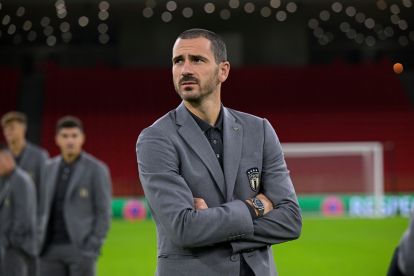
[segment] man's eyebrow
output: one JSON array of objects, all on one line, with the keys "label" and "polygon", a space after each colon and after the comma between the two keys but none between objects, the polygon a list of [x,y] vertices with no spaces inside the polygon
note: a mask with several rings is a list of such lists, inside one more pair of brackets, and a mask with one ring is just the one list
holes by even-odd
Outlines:
[{"label": "man's eyebrow", "polygon": [[176,56],[172,58],[173,63],[174,62],[178,60],[183,58],[183,56],[181,55],[177,56]]},{"label": "man's eyebrow", "polygon": [[205,61],[209,60],[207,58],[201,55],[190,55],[190,57],[192,60],[197,59],[204,60]]}]

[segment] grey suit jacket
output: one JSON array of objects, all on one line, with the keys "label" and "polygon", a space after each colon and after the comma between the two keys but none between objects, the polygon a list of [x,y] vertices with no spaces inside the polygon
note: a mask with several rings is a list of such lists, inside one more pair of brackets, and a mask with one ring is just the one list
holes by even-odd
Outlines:
[{"label": "grey suit jacket", "polygon": [[[63,212],[69,236],[72,243],[82,250],[85,256],[95,256],[99,255],[100,250],[110,226],[111,216],[111,182],[109,170],[106,165],[87,153],[83,152],[80,158],[77,162],[66,193]],[[53,200],[55,193],[59,165],[62,160],[62,156],[58,156],[50,160],[46,166],[43,178],[45,188],[41,198],[44,202],[45,209],[42,215],[41,224],[42,228],[40,240],[41,249],[43,249],[45,241]]]},{"label": "grey suit jacket", "polygon": [[41,175],[44,168],[49,157],[48,152],[43,149],[29,142],[27,142],[25,147],[21,155],[19,163],[19,167],[26,171],[32,178],[36,186],[38,187],[41,180]]},{"label": "grey suit jacket", "polygon": [[411,220],[409,227],[404,234],[400,242],[399,247],[398,265],[403,273],[408,276],[414,276],[414,212],[413,212]]},{"label": "grey suit jacket", "polygon": [[[241,253],[256,275],[277,275],[270,245],[296,239],[301,232],[301,217],[294,189],[284,159],[279,141],[273,129],[267,120],[223,107],[223,139],[224,149],[223,171],[207,139],[182,103],[178,108],[168,113],[142,132],[138,138],[137,147],[137,155],[140,179],[153,216],[157,225],[158,243],[158,254],[157,275],[198,275],[224,275],[228,276],[239,275]],[[243,201],[254,196],[261,191],[273,201],[275,209],[263,217],[253,220],[248,209]],[[193,206],[193,197],[202,197],[210,208],[196,211]],[[260,186],[256,188],[249,175],[256,170],[260,173]]]},{"label": "grey suit jacket", "polygon": [[[41,202],[40,197],[40,192],[43,188],[42,187],[42,180],[41,182],[42,173],[45,167],[48,160],[49,156],[47,151],[29,142],[26,142],[26,146],[21,154],[20,159],[18,164],[20,168],[21,168],[29,174],[33,180],[35,187],[35,191],[37,202],[39,203]],[[38,212],[38,217],[39,217],[44,206],[38,206],[37,210]]]},{"label": "grey suit jacket", "polygon": [[29,175],[17,166],[13,173],[6,179],[1,188],[8,187],[5,196],[0,204],[0,247],[6,248],[11,247],[20,249],[30,255],[35,255],[37,250],[36,237],[36,199],[34,185],[32,180]]}]

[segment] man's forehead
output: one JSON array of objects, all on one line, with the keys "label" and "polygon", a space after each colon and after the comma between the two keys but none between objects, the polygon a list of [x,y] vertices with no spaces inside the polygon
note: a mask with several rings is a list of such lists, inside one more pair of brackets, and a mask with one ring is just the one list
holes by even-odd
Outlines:
[{"label": "man's forehead", "polygon": [[24,126],[26,125],[22,122],[18,120],[11,120],[7,122],[4,125],[4,127],[13,126]]},{"label": "man's forehead", "polygon": [[59,134],[75,134],[82,133],[82,131],[77,127],[69,127],[71,128],[67,127],[69,128],[63,128],[59,130]]},{"label": "man's forehead", "polygon": [[187,54],[194,55],[207,54],[212,55],[211,46],[211,41],[203,37],[197,37],[199,38],[181,39],[182,38],[177,39],[174,45],[173,50],[173,57]]}]

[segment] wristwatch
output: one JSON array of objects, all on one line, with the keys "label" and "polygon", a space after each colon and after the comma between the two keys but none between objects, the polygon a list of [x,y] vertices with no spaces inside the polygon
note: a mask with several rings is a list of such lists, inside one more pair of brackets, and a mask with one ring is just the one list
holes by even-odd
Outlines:
[{"label": "wristwatch", "polygon": [[264,215],[265,208],[264,205],[261,200],[255,197],[253,198],[251,198],[252,203],[253,207],[257,210],[259,218],[260,217]]}]

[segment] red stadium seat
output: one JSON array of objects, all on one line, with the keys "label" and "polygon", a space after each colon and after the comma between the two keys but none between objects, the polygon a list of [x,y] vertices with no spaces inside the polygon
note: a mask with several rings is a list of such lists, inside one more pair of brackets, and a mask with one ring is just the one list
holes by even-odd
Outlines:
[{"label": "red stadium seat", "polygon": [[[414,163],[410,160],[414,154],[414,112],[409,100],[398,79],[391,71],[392,66],[386,62],[378,65],[355,65],[339,64],[314,66],[306,68],[300,67],[265,67],[233,69],[228,80],[223,86],[222,97],[226,106],[268,118],[276,129],[283,142],[363,141],[382,141],[388,150],[385,155],[386,190],[412,190],[414,181]],[[108,164],[112,173],[115,195],[142,194],[137,175],[135,145],[138,134],[155,120],[179,104],[179,99],[173,89],[170,69],[114,69],[106,67],[76,68],[63,68],[52,64],[47,67],[45,99],[43,118],[43,145],[54,153],[58,153],[54,143],[54,124],[60,116],[70,114],[80,117],[85,125],[87,137],[86,149]]]}]

